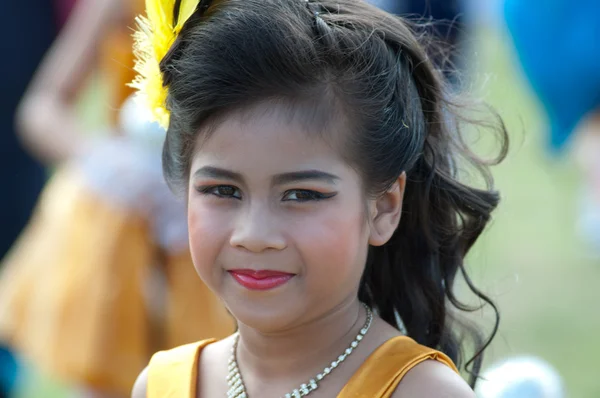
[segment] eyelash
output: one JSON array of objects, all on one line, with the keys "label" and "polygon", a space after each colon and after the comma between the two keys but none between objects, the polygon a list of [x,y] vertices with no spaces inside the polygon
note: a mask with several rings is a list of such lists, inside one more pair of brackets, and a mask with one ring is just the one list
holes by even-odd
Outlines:
[{"label": "eyelash", "polygon": [[197,187],[197,191],[204,195],[210,195],[215,196],[219,198],[230,199],[236,199],[240,200],[242,197],[237,197],[233,195],[224,195],[218,192],[219,189],[226,188],[233,189],[234,193],[239,190],[235,187],[230,185],[214,185],[210,186]]},{"label": "eyelash", "polygon": [[299,193],[306,194],[310,197],[307,199],[289,199],[283,201],[301,202],[320,201],[328,199],[334,197],[337,193],[327,193],[327,194],[315,191],[309,190],[296,189],[294,190],[289,190],[284,193],[284,197],[285,197],[292,193]]},{"label": "eyelash", "polygon": [[[227,185],[213,185],[211,186],[205,186],[196,188],[198,192],[204,195],[212,195],[224,199],[234,199],[241,200],[241,197],[236,197],[234,192],[239,191],[235,186]],[[296,202],[300,203],[312,201],[322,201],[333,197],[337,195],[337,193],[324,193],[312,190],[298,189],[292,189],[294,190],[289,190],[284,193],[284,198],[292,193],[298,193],[307,194],[308,199],[285,199],[282,201]],[[219,193],[218,190],[223,188],[232,189],[234,193],[230,195]]]}]

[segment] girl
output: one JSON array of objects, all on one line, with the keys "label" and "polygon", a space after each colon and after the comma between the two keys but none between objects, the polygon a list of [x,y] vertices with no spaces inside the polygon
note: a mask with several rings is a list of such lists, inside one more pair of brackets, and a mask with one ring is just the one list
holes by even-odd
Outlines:
[{"label": "girl", "polygon": [[[453,362],[461,362],[456,317],[457,310],[469,309],[456,298],[452,285],[459,269],[474,292],[487,301],[467,278],[462,260],[485,226],[499,200],[496,192],[466,186],[456,179],[458,156],[464,156],[485,172],[484,164],[468,151],[457,129],[448,127],[452,118],[439,77],[406,23],[360,0],[283,0],[147,1],[148,19],[142,19],[138,45],[140,78],[135,82],[154,114],[169,126],[163,150],[163,171],[172,189],[186,195],[191,254],[196,270],[204,282],[220,297],[237,321],[238,332],[222,341],[207,340],[156,354],[133,388],[133,397],[385,397],[474,397],[472,390],[458,375]],[[482,358],[479,350],[472,370],[471,385]],[[406,335],[400,332],[400,319],[406,327]]]},{"label": "girl", "polygon": [[[233,322],[221,303],[194,274],[187,242],[187,228],[184,204],[174,199],[162,177],[160,162],[160,144],[164,138],[164,129],[143,121],[147,118],[126,98],[134,91],[125,84],[134,77],[131,33],[127,25],[134,25],[134,16],[145,6],[138,0],[79,0],[72,16],[40,67],[23,100],[18,118],[23,139],[40,158],[58,167],[42,196],[32,221],[6,259],[0,283],[0,340],[8,343],[43,372],[80,388],[85,397],[124,397],[130,394],[132,383],[154,352],[194,341],[200,335],[225,337],[234,330]],[[106,97],[113,121],[108,134],[91,142],[75,113],[75,99],[86,77],[97,64],[101,70],[109,92]]]}]

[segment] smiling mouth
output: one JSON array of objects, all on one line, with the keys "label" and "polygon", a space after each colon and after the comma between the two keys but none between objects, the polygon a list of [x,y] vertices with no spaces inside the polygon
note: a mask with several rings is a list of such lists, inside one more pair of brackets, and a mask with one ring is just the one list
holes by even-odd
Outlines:
[{"label": "smiling mouth", "polygon": [[285,284],[296,275],[294,274],[277,271],[261,270],[237,269],[239,270],[228,270],[229,273],[238,284],[250,290],[270,290]]}]

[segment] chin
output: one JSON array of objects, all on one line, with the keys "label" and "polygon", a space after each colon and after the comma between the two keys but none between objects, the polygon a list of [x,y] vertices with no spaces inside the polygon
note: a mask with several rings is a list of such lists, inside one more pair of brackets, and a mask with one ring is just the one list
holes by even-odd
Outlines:
[{"label": "chin", "polygon": [[302,304],[298,298],[286,297],[283,295],[256,295],[256,297],[240,296],[228,298],[224,298],[227,307],[234,317],[241,323],[251,328],[259,331],[263,333],[275,333],[289,329],[301,324],[306,312],[306,306]]}]

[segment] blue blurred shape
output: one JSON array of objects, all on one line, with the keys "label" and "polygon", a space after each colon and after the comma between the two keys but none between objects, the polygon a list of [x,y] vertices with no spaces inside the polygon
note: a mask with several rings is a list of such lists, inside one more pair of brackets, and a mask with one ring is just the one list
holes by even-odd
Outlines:
[{"label": "blue blurred shape", "polygon": [[0,397],[9,396],[16,384],[18,373],[18,363],[16,359],[6,347],[0,346]]},{"label": "blue blurred shape", "polygon": [[550,122],[550,143],[553,149],[560,149],[566,142],[577,125],[584,116],[600,106],[600,0],[504,0],[504,17],[524,72],[532,87],[542,104]]}]

